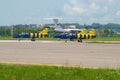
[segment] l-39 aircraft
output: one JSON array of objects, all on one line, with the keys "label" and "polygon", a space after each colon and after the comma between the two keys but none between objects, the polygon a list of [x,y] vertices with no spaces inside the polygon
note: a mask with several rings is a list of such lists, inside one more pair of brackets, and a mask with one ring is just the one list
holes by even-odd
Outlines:
[{"label": "l-39 aircraft", "polygon": [[59,25],[58,21],[62,19],[63,18],[44,18],[44,20],[53,20],[54,24],[55,24],[54,27],[55,28],[54,31],[57,32],[62,33],[66,33],[75,32],[82,31],[82,29],[75,29],[77,28],[69,29],[64,29]]},{"label": "l-39 aircraft", "polygon": [[[52,19],[54,21],[55,25],[54,28],[55,26],[54,32],[58,33],[58,35],[55,35],[54,38],[67,39],[73,40],[74,39],[78,39],[79,42],[81,39],[87,39],[96,37],[96,29],[93,29],[88,32],[86,28],[82,29],[74,29],[76,28],[70,29],[65,29],[61,28],[61,27],[58,23],[58,21],[60,18],[50,18],[50,21]],[[48,37],[50,32],[49,29],[50,28],[44,28],[43,31],[42,31],[38,33],[34,33],[20,34],[13,36],[15,38],[32,38],[30,39],[37,38],[41,38]]]},{"label": "l-39 aircraft", "polygon": [[96,29],[93,29],[88,32],[87,29],[88,28],[80,29],[75,29],[77,28],[69,29],[65,29],[61,28],[61,27],[58,23],[58,21],[62,18],[44,18],[48,20],[53,20],[55,25],[54,27],[55,27],[54,31],[60,34],[57,35],[53,37],[57,38],[66,39],[68,38],[73,39],[87,39],[96,37]]}]

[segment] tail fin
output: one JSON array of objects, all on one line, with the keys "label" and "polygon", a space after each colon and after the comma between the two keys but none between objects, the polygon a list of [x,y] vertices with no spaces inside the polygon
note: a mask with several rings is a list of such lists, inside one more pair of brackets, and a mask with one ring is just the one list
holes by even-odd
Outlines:
[{"label": "tail fin", "polygon": [[49,29],[47,28],[46,28],[42,30],[39,34],[40,37],[43,38],[48,36]]},{"label": "tail fin", "polygon": [[92,31],[91,29],[89,33],[90,37],[91,38],[97,37],[96,36],[96,29],[92,29]]}]

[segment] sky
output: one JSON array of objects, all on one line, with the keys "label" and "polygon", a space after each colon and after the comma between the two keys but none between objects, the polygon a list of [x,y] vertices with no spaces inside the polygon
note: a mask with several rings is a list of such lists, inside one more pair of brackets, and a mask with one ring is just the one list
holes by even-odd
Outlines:
[{"label": "sky", "polygon": [[103,24],[112,23],[116,23],[120,24],[120,7],[119,0],[0,0],[0,25],[7,25],[24,24],[39,24],[48,23],[52,23],[52,20],[46,20],[43,18],[61,18],[63,19],[59,21],[62,23],[71,22],[75,23],[84,24],[100,23]]}]

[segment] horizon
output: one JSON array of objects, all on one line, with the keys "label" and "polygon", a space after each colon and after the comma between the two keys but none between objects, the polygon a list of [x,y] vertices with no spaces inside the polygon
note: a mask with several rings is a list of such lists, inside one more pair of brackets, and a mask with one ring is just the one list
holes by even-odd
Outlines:
[{"label": "horizon", "polygon": [[[71,22],[65,23],[66,22],[62,23],[58,23],[61,24],[73,24],[86,25],[98,24],[102,25],[115,24],[120,25],[119,23],[107,23],[103,24],[101,23],[96,23],[94,22],[90,24],[82,24],[74,22],[75,23]],[[29,24],[18,24],[6,25],[0,25],[1,26],[7,26],[20,25],[43,25],[43,24],[29,23],[31,24],[27,23]],[[51,23],[45,23],[44,25],[49,25],[50,24],[50,25],[55,23],[53,22]]]},{"label": "horizon", "polygon": [[[105,25],[111,24],[120,25],[119,23],[104,23],[106,24],[98,23],[94,22],[90,24],[82,24],[74,22],[75,23],[71,22],[67,22],[69,23],[63,22],[65,23],[58,23],[61,24],[72,24],[73,25],[74,24],[85,25],[89,26],[88,25],[96,24]],[[0,25],[0,27],[3,26],[8,26],[21,25],[54,25],[54,22],[50,23],[40,24],[32,23],[28,24],[30,23],[26,24],[18,24],[6,25]]]}]

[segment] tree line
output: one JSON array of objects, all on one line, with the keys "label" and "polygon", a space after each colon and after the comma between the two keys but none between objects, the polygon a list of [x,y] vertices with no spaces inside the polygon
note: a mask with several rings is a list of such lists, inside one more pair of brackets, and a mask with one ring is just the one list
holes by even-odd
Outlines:
[{"label": "tree line", "polygon": [[[73,23],[69,24],[70,23],[63,23],[65,24],[60,24],[64,29],[64,26],[73,25],[74,25],[78,28],[83,28],[87,27],[88,29],[95,28],[97,29],[97,36],[100,37],[120,37],[120,34],[118,34],[120,29],[120,25],[118,24],[113,24],[111,23],[104,25],[98,23],[94,23],[91,25],[85,25],[87,24],[81,25],[77,23]],[[33,33],[37,33],[41,31],[46,27],[50,28],[48,29],[51,31],[55,30],[54,29],[53,27],[48,27],[50,26],[54,24],[46,24],[48,25],[44,25],[44,27],[39,26],[41,27],[39,27],[34,25],[35,26],[26,26],[20,25],[6,26],[0,26],[0,36],[11,36],[24,33],[28,33],[32,32]],[[116,31],[117,30],[119,31]]]}]

